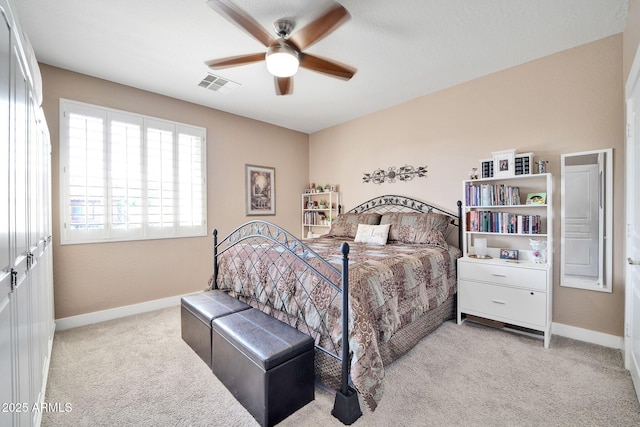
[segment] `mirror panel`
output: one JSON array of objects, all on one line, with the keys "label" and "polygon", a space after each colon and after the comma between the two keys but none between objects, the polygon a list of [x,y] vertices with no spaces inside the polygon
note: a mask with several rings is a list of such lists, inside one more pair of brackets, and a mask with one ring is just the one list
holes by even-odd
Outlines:
[{"label": "mirror panel", "polygon": [[612,149],[599,150],[565,154],[561,155],[561,268],[560,285],[570,287],[600,291],[611,292],[612,264],[611,260],[612,252],[612,199],[613,195],[612,176]]}]

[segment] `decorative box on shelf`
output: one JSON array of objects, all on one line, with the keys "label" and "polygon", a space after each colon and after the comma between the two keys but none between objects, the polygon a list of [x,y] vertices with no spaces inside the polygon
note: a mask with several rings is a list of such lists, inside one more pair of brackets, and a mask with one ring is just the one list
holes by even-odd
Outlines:
[{"label": "decorative box on shelf", "polygon": [[519,154],[515,153],[515,149],[510,150],[498,151],[492,153],[493,157],[492,159],[481,160],[481,178],[503,177],[529,175],[533,173],[533,153],[529,153]]}]

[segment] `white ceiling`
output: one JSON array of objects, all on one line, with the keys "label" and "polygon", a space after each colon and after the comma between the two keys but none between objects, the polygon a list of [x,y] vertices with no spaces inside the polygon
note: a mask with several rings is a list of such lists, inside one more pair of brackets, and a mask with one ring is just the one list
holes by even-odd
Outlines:
[{"label": "white ceiling", "polygon": [[[327,37],[307,49],[309,53],[341,62],[357,68],[357,74],[347,82],[301,68],[295,77],[293,96],[276,96],[273,81],[263,62],[213,72],[203,63],[210,59],[265,51],[260,43],[212,10],[201,0],[13,0],[24,30],[32,42],[37,59],[41,62],[307,133],[311,133],[442,89],[544,56],[621,32],[625,26],[629,0],[341,0],[352,18]],[[275,19],[295,16],[299,30],[331,5],[326,1],[284,0],[231,0],[271,32]],[[220,93],[197,86],[210,71],[241,85],[229,93]]]}]

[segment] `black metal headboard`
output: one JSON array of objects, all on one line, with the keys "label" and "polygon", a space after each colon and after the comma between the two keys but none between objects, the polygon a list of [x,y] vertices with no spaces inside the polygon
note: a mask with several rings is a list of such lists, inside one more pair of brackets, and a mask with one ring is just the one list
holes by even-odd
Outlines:
[{"label": "black metal headboard", "polygon": [[456,227],[458,239],[458,247],[462,248],[462,226],[461,228],[462,205],[462,201],[457,201],[458,212],[455,214],[422,201],[409,197],[397,195],[384,195],[373,198],[347,211],[350,213],[357,213],[372,212],[379,213],[415,211],[425,213],[435,212],[449,216],[451,218],[450,225]]}]

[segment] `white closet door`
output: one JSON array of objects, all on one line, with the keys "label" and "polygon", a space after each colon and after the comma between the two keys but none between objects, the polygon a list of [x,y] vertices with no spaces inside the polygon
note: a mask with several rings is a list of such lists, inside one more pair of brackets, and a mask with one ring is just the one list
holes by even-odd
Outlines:
[{"label": "white closet door", "polygon": [[[0,6],[0,199],[1,203],[0,214],[0,379],[0,402],[13,402],[13,388],[14,384],[12,370],[14,345],[12,341],[11,300],[11,263],[9,233],[9,207],[4,201],[9,199],[9,134],[9,112],[10,56],[10,30],[7,18]],[[13,413],[0,411],[0,425],[7,426],[12,424]]]},{"label": "white closet door", "polygon": [[640,53],[637,52],[627,85],[626,91],[627,99],[627,124],[628,128],[626,150],[626,204],[627,208],[626,229],[626,249],[627,267],[625,281],[625,300],[626,304],[625,323],[625,365],[630,371],[638,399],[640,400]]}]

